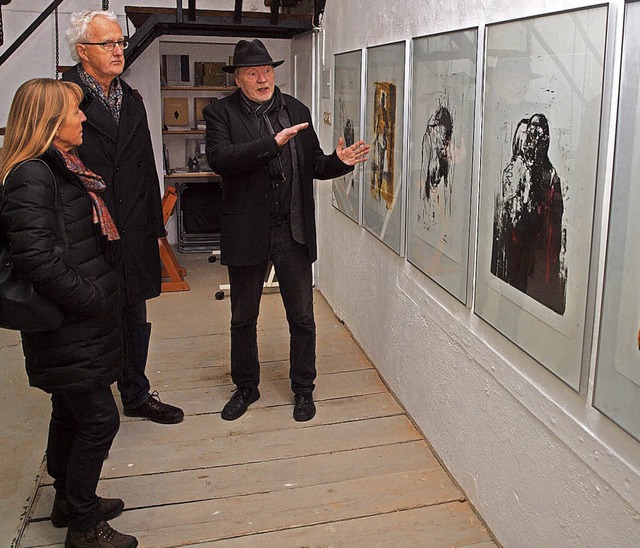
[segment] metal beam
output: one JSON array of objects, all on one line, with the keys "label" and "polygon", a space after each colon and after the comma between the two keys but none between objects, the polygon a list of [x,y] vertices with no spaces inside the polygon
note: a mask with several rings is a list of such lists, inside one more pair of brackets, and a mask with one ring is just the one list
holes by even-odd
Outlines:
[{"label": "metal beam", "polygon": [[0,57],[0,66],[19,48],[40,25],[62,2],[64,0],[53,0],[51,3],[32,23],[5,51]]},{"label": "metal beam", "polygon": [[271,20],[271,24],[273,25],[277,25],[278,23],[280,4],[280,0],[272,0],[271,5],[270,3]]},{"label": "metal beam", "polygon": [[235,0],[234,17],[233,16],[234,23],[238,24],[241,22],[242,18],[242,8],[243,0]]}]

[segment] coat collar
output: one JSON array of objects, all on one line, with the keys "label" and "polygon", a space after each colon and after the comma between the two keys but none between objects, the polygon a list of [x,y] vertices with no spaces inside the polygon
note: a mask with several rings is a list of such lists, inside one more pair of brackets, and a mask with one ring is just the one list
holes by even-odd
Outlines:
[{"label": "coat collar", "polygon": [[[242,92],[239,88],[230,96],[231,104],[238,114],[241,120],[253,139],[259,139],[260,135],[255,123],[249,117],[243,104]],[[286,106],[292,126],[301,122],[298,109],[292,108],[294,99],[290,96],[283,93],[282,96]]]},{"label": "coat collar", "polygon": [[94,96],[88,88],[83,83],[78,73],[77,65],[63,75],[63,79],[77,83],[82,89],[84,96],[80,104],[81,109],[87,117],[85,124],[91,127],[106,139],[116,144],[116,150],[112,162],[117,163],[122,153],[127,147],[130,141],[135,135],[135,129],[144,115],[144,108],[140,94],[129,86],[124,80],[120,79],[123,90],[123,97],[120,115],[120,124],[116,123],[114,117],[100,100]]}]

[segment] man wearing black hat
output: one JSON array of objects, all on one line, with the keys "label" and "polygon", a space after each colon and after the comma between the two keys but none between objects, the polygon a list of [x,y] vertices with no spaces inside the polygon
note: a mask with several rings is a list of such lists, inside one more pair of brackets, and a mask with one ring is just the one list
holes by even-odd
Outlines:
[{"label": "man wearing black hat", "polygon": [[256,328],[263,285],[269,260],[273,262],[288,320],[290,333],[290,380],[295,399],[293,418],[299,422],[313,419],[316,411],[312,394],[316,377],[315,358],[315,329],[312,288],[312,264],[317,257],[313,186],[313,179],[332,179],[351,171],[354,165],[365,161],[370,148],[362,140],[346,148],[342,138],[333,154],[325,156],[313,129],[309,109],[296,99],[281,92],[275,84],[274,69],[285,61],[273,61],[261,40],[240,40],[235,47],[233,64],[222,69],[233,74],[239,90],[205,108],[207,157],[210,165],[223,179],[223,207],[221,237],[221,262],[228,266],[231,289],[231,375],[237,389],[220,414],[224,420],[236,420],[260,397],[258,387],[260,374]]}]

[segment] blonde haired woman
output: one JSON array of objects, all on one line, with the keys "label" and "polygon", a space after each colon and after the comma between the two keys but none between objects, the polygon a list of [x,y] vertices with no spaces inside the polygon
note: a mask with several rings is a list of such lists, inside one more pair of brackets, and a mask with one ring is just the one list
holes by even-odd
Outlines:
[{"label": "blonde haired woman", "polygon": [[100,197],[104,184],[99,176],[86,169],[72,151],[82,143],[82,122],[86,119],[79,109],[82,93],[78,85],[49,79],[32,79],[17,90],[10,109],[3,148],[0,152],[0,173],[4,194],[0,207],[0,232],[18,274],[32,283],[38,293],[58,306],[65,313],[62,325],[53,331],[21,334],[29,384],[51,394],[52,409],[47,448],[47,469],[53,478],[56,492],[51,519],[54,527],[68,526],[65,547],[136,547],[138,541],[132,536],[120,534],[106,522],[123,511],[124,503],[119,499],[100,499],[95,493],[104,458],[119,428],[119,415],[110,387],[121,370],[122,351],[118,325],[117,282],[113,259],[119,236],[113,222]]}]

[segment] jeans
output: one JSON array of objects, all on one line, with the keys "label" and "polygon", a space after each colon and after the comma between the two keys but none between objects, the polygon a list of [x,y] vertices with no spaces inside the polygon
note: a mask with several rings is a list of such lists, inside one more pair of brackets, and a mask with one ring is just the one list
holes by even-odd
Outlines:
[{"label": "jeans", "polygon": [[110,386],[88,392],[76,393],[52,393],[52,408],[47,449],[47,470],[53,478],[57,497],[66,496],[69,512],[69,528],[75,531],[85,531],[96,525],[100,520],[96,490],[106,452],[110,449],[113,440],[119,428],[119,414]]},{"label": "jeans", "polygon": [[147,321],[146,302],[144,300],[122,308],[122,325],[124,345],[124,365],[120,379],[118,379],[117,386],[120,393],[123,406],[134,409],[148,399],[150,390],[150,383],[145,373],[151,330],[151,324]]},{"label": "jeans", "polygon": [[[286,313],[290,335],[290,372],[291,388],[294,393],[309,393],[313,391],[316,374],[316,330],[313,307],[312,278],[312,265],[307,252],[307,247],[294,241],[288,223],[271,227],[271,244],[269,258],[273,263]],[[260,379],[257,338],[257,322],[264,281],[268,266],[268,260],[258,265],[238,267],[228,266],[231,292],[231,378],[238,388],[257,387]]]}]

